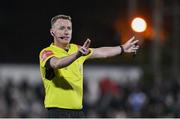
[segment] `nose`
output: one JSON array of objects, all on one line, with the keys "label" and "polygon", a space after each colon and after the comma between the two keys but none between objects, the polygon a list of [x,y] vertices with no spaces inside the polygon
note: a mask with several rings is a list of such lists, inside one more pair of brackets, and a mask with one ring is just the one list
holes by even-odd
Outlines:
[{"label": "nose", "polygon": [[66,28],[64,33],[67,35],[69,34],[69,30],[67,29]]}]

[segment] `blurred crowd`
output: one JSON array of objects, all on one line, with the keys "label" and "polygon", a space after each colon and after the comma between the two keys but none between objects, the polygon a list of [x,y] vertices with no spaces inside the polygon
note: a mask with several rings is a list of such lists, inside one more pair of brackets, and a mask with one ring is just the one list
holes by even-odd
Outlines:
[{"label": "blurred crowd", "polygon": [[[40,83],[35,83],[33,84],[29,83],[27,78],[25,77],[19,80],[21,80],[21,81],[17,83],[15,82],[13,78],[7,78],[5,82],[3,80],[0,84],[0,117],[13,118],[27,118],[42,117],[46,117],[46,111],[44,108],[43,104],[44,96],[44,92],[43,85]],[[39,78],[38,80],[40,80]]]},{"label": "blurred crowd", "polygon": [[[107,77],[100,80],[99,85],[100,94],[97,101],[94,103],[89,103],[87,99],[89,95],[89,91],[87,82],[85,82],[84,87],[84,102],[83,100],[84,105],[83,109],[87,117],[120,117],[124,118],[128,117],[130,118],[133,117],[161,117],[159,118],[168,117],[180,117],[180,80],[175,78],[173,79],[167,79],[151,80],[147,82],[143,80],[139,80],[138,82],[127,82],[125,85]],[[8,118],[13,117],[19,118],[24,117],[39,117],[37,118],[43,117],[47,117],[47,110],[43,107],[44,94],[44,90],[42,82],[33,84],[28,83],[27,79],[23,79],[18,83],[14,83],[12,79],[7,79],[7,83],[0,83],[0,117],[4,117]]]},{"label": "blurred crowd", "polygon": [[165,117],[169,118],[180,117],[180,80],[176,79],[165,79],[153,80],[153,79],[149,81],[140,80],[137,82],[126,82],[128,83],[122,85],[116,81],[109,78],[105,78],[100,81],[99,86],[101,94],[99,97],[98,101],[93,105],[91,105],[85,104],[86,108],[86,113],[87,117],[103,117],[122,118],[126,118],[126,117],[130,118],[137,117],[135,118],[141,117],[146,118],[148,117],[152,118],[154,117],[161,118]]}]

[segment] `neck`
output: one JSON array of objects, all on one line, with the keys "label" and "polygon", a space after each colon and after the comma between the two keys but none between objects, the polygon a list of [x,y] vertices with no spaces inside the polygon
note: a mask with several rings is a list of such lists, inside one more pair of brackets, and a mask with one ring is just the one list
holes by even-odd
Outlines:
[{"label": "neck", "polygon": [[63,44],[56,42],[54,42],[54,45],[61,48],[65,50],[69,49],[69,44]]}]

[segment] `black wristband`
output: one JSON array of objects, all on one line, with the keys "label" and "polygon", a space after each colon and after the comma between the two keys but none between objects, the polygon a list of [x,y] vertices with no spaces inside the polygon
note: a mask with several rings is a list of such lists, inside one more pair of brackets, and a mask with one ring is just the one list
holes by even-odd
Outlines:
[{"label": "black wristband", "polygon": [[120,45],[121,51],[120,55],[124,54],[124,47],[123,49],[122,45]]}]

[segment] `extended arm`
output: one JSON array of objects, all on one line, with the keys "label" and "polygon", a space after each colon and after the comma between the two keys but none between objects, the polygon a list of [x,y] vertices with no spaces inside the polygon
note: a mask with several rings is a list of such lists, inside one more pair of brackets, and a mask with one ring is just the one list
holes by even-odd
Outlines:
[{"label": "extended arm", "polygon": [[122,53],[122,48],[121,50],[120,46],[116,46],[114,47],[105,47],[95,48],[93,49],[93,53],[91,57],[89,57],[93,59],[94,58],[106,58],[110,57],[115,56]]},{"label": "extended arm", "polygon": [[139,47],[140,46],[136,45],[138,41],[139,40],[135,40],[135,37],[133,37],[124,44],[120,46],[122,47],[118,46],[112,47],[105,47],[95,48],[93,49],[93,53],[90,58],[105,58],[115,56],[121,54],[122,52],[129,53],[136,52],[136,51]]}]

